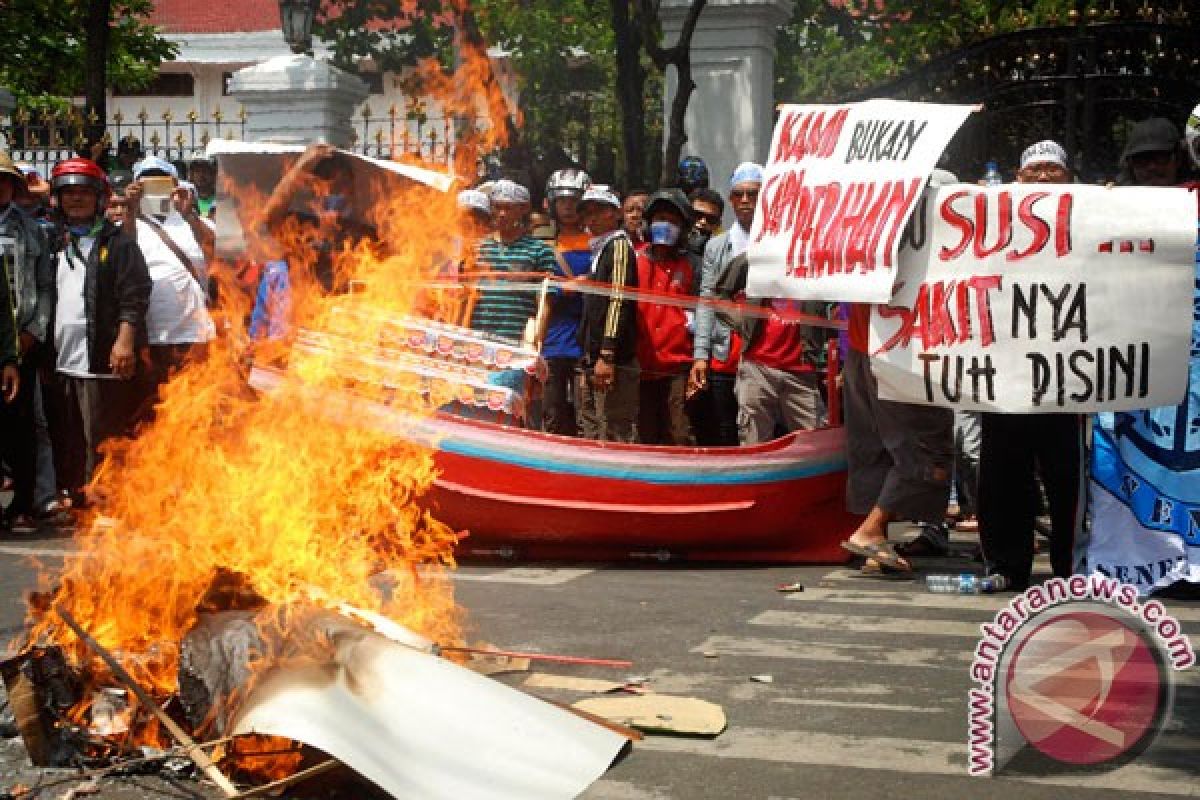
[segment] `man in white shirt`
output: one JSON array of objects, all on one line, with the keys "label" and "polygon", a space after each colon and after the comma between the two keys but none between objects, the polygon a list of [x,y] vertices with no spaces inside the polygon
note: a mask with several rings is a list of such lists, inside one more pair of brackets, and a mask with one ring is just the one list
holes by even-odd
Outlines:
[{"label": "man in white shirt", "polygon": [[[149,156],[133,166],[134,179],[125,190],[126,211],[122,225],[125,231],[135,238],[144,256],[153,286],[146,317],[148,349],[144,359],[146,400],[140,417],[149,418],[158,399],[158,388],[189,359],[203,357],[207,343],[215,337],[215,326],[208,312],[208,266],[205,251],[215,235],[209,223],[198,215],[190,191],[181,185],[174,165],[160,158]],[[166,178],[171,188],[168,201],[160,202],[158,198],[168,196],[147,193],[148,178]]]}]

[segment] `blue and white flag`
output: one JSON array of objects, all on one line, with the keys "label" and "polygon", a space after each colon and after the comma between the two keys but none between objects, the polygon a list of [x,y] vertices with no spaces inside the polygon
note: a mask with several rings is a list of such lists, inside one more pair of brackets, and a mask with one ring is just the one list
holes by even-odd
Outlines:
[{"label": "blue and white flag", "polygon": [[1143,594],[1182,580],[1200,583],[1200,256],[1198,252],[1188,391],[1179,405],[1134,412],[1099,414],[1095,430],[1092,475],[1092,534],[1086,550],[1084,571],[1097,571],[1138,587]]}]

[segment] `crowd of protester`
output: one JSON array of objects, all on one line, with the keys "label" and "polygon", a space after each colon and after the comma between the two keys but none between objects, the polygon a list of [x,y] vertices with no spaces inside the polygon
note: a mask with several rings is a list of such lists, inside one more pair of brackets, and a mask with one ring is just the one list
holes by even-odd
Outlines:
[{"label": "crowd of protester", "polygon": [[12,313],[0,314],[0,363],[3,367],[3,400],[0,404],[0,456],[4,485],[12,494],[0,520],[1,530],[27,532],[48,521],[58,521],[90,503],[86,489],[95,473],[104,440],[130,433],[153,416],[160,387],[186,359],[200,355],[217,333],[209,311],[209,275],[215,231],[211,217],[216,164],[199,158],[187,167],[204,183],[204,190],[180,178],[180,166],[142,153],[136,139],[123,139],[114,160],[74,157],[55,164],[47,177],[31,165],[14,163],[8,153],[0,150],[0,251],[4,280],[0,282],[1,307]]},{"label": "crowd of protester", "polygon": [[[1077,561],[1085,497],[1085,418],[1070,414],[965,414],[880,400],[866,347],[870,306],[819,304],[747,296],[748,245],[764,177],[762,165],[743,162],[715,188],[703,160],[691,155],[680,162],[675,186],[619,192],[574,168],[555,171],[544,188],[544,207],[534,208],[529,188],[509,179],[493,180],[458,194],[463,273],[489,276],[478,284],[462,324],[492,336],[535,342],[548,366],[546,381],[530,390],[532,413],[518,423],[559,435],[627,443],[715,446],[747,445],[828,424],[827,405],[836,392],[846,415],[849,510],[864,518],[844,546],[865,559],[867,573],[911,570],[909,558],[946,553],[948,523],[980,532],[983,559],[1016,590],[1030,584],[1037,517],[1049,507],[1049,548],[1054,574],[1069,575]],[[13,496],[2,517],[5,529],[20,530],[84,505],[102,442],[151,419],[160,386],[186,359],[201,357],[214,336],[208,268],[213,259],[216,164],[203,158],[186,165],[191,182],[181,179],[180,166],[142,153],[136,143],[123,139],[113,160],[76,157],[56,164],[47,178],[0,152],[0,248],[5,274],[0,297],[12,315],[0,315],[0,455]],[[325,291],[340,291],[330,260],[347,245],[375,235],[342,211],[355,205],[354,182],[332,148],[315,144],[287,169],[264,206],[267,229],[282,227],[299,185],[314,179],[327,185],[320,208],[300,222],[319,228],[314,272]],[[1119,184],[1181,186],[1200,162],[1195,116],[1185,135],[1171,121],[1157,117],[1134,126],[1121,157]],[[1075,179],[1064,148],[1049,140],[1030,145],[1014,168],[1017,183],[1069,183]],[[840,375],[831,380],[826,361],[839,339],[829,326],[800,324],[814,317],[846,320]],[[888,540],[888,525],[901,519],[923,523],[923,535],[898,550]],[[505,275],[554,277],[540,300],[535,280],[522,292],[502,284]],[[932,181],[957,181],[939,169]]]},{"label": "crowd of protester", "polygon": [[[459,195],[461,212],[487,224],[473,252],[473,270],[490,277],[551,275],[556,278],[544,326],[537,317],[537,295],[498,285],[480,288],[466,323],[475,330],[512,339],[526,338],[526,325],[535,325],[549,373],[528,424],[554,434],[657,445],[733,446],[764,441],[795,430],[812,429],[825,424],[826,330],[798,324],[799,314],[828,315],[829,304],[800,304],[783,299],[754,300],[765,312],[745,315],[726,311],[745,300],[746,249],[763,178],[762,165],[741,163],[722,192],[712,188],[704,160],[690,155],[678,165],[677,186],[655,190],[633,189],[621,196],[614,187],[594,183],[578,168],[553,172],[544,188],[545,210],[534,211],[529,188],[508,180],[493,181]],[[587,292],[582,284],[615,287],[610,293]],[[723,224],[726,203],[733,212],[729,226]]]}]

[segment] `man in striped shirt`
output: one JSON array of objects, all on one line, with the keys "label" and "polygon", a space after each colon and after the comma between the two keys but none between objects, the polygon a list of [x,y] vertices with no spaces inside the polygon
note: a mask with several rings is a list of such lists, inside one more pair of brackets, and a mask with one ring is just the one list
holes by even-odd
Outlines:
[{"label": "man in striped shirt", "polygon": [[[529,211],[530,196],[527,188],[508,180],[501,180],[492,185],[491,198],[494,232],[479,243],[476,268],[482,272],[503,273],[535,273],[554,274],[555,260],[553,251],[545,244],[526,233],[525,218]],[[472,329],[508,339],[521,341],[528,320],[535,315],[537,308],[537,284],[532,282],[532,275],[522,278],[531,282],[529,291],[513,291],[510,286],[498,285],[493,288],[483,286],[472,310],[469,324]]]}]

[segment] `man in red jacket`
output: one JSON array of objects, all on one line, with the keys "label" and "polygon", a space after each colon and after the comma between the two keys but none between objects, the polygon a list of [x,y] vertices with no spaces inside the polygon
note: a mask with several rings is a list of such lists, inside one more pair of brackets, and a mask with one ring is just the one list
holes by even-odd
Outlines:
[{"label": "man in red jacket", "polygon": [[[692,441],[689,420],[684,406],[688,371],[692,363],[693,344],[690,313],[681,307],[641,302],[638,315],[637,355],[641,372],[638,423],[640,441],[647,444],[687,445]],[[685,251],[686,231],[690,229],[690,207],[685,196],[677,188],[655,191],[646,206],[647,242],[637,253],[638,287],[644,291],[694,297],[696,291],[696,273]]]}]

